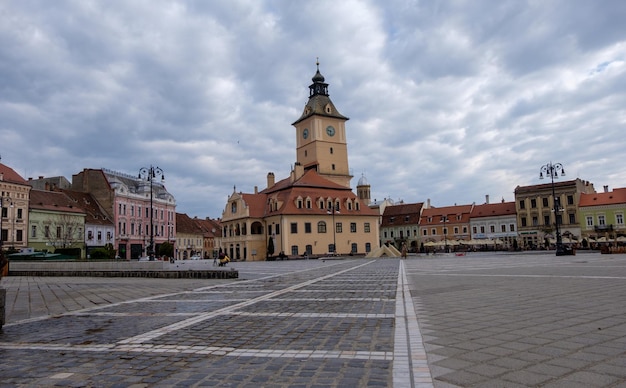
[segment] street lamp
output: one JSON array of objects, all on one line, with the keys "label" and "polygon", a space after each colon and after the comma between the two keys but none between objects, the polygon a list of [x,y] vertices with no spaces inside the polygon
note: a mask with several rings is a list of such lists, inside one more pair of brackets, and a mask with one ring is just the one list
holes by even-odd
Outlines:
[{"label": "street lamp", "polygon": [[[4,208],[4,201],[5,201],[9,202],[11,207],[13,207],[13,203],[11,202],[11,198],[9,197],[0,196],[0,254],[1,254],[3,247],[2,225],[2,218],[4,217],[2,213]],[[7,210],[7,219],[8,217],[8,208]],[[7,238],[8,236],[8,231],[7,233]]]},{"label": "street lamp", "polygon": [[333,201],[332,207],[332,211],[327,211],[328,215],[332,213],[332,217],[333,237],[333,254],[335,255],[337,254],[336,247],[336,230],[335,217],[335,213],[340,213],[338,209],[338,208],[337,204]]},{"label": "street lamp", "polygon": [[553,199],[553,210],[555,214],[556,243],[556,255],[558,256],[565,255],[566,253],[562,243],[562,239],[559,228],[559,223],[560,201],[555,194],[555,190],[554,179],[559,177],[559,173],[561,176],[565,176],[565,172],[562,163],[556,163],[554,164],[551,162],[547,164],[542,166],[540,170],[540,179],[549,176],[551,180],[551,184]]},{"label": "street lamp", "polygon": [[158,167],[153,167],[152,165],[148,168],[144,167],[139,170],[138,178],[150,182],[150,239],[147,253],[150,261],[154,261],[154,236],[153,217],[154,213],[153,208],[153,182],[156,177],[160,177],[161,181],[164,182],[164,175],[163,170]]},{"label": "street lamp", "polygon": [[443,230],[444,240],[444,248],[446,253],[448,253],[447,235],[447,231],[446,224],[448,220],[446,215],[441,218],[441,222],[443,222],[444,226]]}]

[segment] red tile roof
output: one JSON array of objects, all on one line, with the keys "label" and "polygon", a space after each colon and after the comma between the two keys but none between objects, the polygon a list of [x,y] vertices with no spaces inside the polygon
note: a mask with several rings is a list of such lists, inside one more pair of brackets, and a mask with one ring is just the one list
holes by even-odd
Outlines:
[{"label": "red tile roof", "polygon": [[431,207],[427,209],[423,209],[420,221],[420,225],[438,225],[442,223],[442,219],[445,215],[447,224],[454,224],[467,223],[469,222],[470,214],[474,205],[459,205],[455,206],[441,207],[439,208]]},{"label": "red tile roof", "polygon": [[73,213],[86,213],[80,205],[63,193],[59,192],[35,190],[31,190],[30,195],[29,208],[31,209]]},{"label": "red tile roof", "polygon": [[[265,189],[257,194],[241,194],[245,203],[249,206],[250,217],[259,218],[271,215],[289,214],[302,215],[310,214],[315,215],[327,215],[327,209],[320,209],[317,205],[319,199],[331,198],[340,200],[340,210],[343,214],[377,216],[378,212],[361,203],[358,211],[355,204],[350,211],[345,205],[346,201],[357,202],[358,198],[351,188],[340,185],[323,177],[313,170],[307,170],[301,178],[293,182],[288,178],[281,180],[271,187]],[[270,211],[268,201],[269,197],[275,197],[283,204],[277,211]],[[310,198],[314,204],[309,208],[297,208],[297,198],[305,199]]]},{"label": "red tile roof", "polygon": [[60,191],[74,201],[77,206],[83,209],[86,215],[85,220],[85,224],[106,225],[112,226],[114,222],[109,218],[96,200],[90,193],[67,190],[62,190]]},{"label": "red tile roof", "polygon": [[204,219],[194,218],[193,220],[198,226],[202,230],[205,237],[221,237],[221,227],[220,223],[216,220],[208,219]]},{"label": "red tile roof", "polygon": [[501,202],[503,203],[484,204],[475,206],[471,213],[471,218],[490,217],[497,216],[516,215],[516,207],[515,202]]},{"label": "red tile roof", "polygon": [[424,203],[414,203],[412,204],[399,204],[385,207],[384,214],[383,212],[381,225],[382,227],[389,226],[396,226],[403,225],[418,224]]},{"label": "red tile roof", "polygon": [[28,185],[28,182],[18,174],[11,168],[1,163],[0,164],[0,181],[4,181],[19,184]]},{"label": "red tile roof", "polygon": [[602,205],[621,204],[626,204],[626,188],[616,188],[611,192],[594,193],[588,194],[582,193],[580,197],[579,203],[579,207],[596,206]]},{"label": "red tile roof", "polygon": [[176,227],[177,233],[193,234],[202,235],[204,234],[204,230],[191,218],[187,214],[183,213],[176,213]]}]

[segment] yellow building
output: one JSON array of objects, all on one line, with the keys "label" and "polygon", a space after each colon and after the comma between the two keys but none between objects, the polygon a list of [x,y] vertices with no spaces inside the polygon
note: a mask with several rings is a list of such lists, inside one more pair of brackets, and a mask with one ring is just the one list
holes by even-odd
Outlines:
[{"label": "yellow building", "polygon": [[0,208],[1,212],[0,217],[0,250],[4,251],[9,250],[18,251],[23,248],[26,248],[28,239],[27,233],[27,229],[29,222],[29,200],[31,187],[26,180],[19,175],[10,167],[0,163]]},{"label": "yellow building", "polygon": [[321,256],[330,254],[349,255],[364,255],[379,247],[378,212],[369,208],[369,190],[360,190],[358,197],[350,187],[351,176],[348,161],[346,128],[345,124],[348,118],[340,114],[330,99],[328,93],[328,85],[319,71],[319,66],[312,80],[309,98],[301,116],[293,124],[296,130],[296,161],[289,177],[276,182],[273,172],[267,174],[267,187],[261,191],[256,190],[252,194],[233,191],[222,215],[222,233],[221,246],[233,260],[263,260],[283,253],[288,257]]}]

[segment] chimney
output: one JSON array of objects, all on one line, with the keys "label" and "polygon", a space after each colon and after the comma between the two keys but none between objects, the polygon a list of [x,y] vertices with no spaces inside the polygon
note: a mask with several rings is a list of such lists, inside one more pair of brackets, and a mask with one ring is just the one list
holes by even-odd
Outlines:
[{"label": "chimney", "polygon": [[489,194],[488,194],[486,195],[485,196],[485,200],[486,202],[484,203],[488,204],[490,203],[490,201]]},{"label": "chimney", "polygon": [[430,209],[431,205],[430,198],[428,198],[427,201],[426,205],[426,209]]},{"label": "chimney", "polygon": [[608,185],[604,185],[604,193],[608,193],[609,191],[609,187]]},{"label": "chimney", "polygon": [[295,180],[297,180],[301,178],[304,174],[304,168],[300,162],[296,162],[294,167],[295,171]]},{"label": "chimney", "polygon": [[275,177],[273,172],[269,172],[267,175],[267,188],[270,188],[275,185]]},{"label": "chimney", "polygon": [[254,194],[258,194],[258,186],[255,185],[254,188]]}]

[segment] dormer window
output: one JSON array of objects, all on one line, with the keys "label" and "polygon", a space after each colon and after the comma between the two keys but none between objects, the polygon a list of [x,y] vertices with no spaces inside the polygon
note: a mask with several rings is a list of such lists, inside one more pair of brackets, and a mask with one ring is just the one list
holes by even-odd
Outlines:
[{"label": "dormer window", "polygon": [[327,104],[325,107],[325,112],[328,114],[332,113],[332,109],[330,105],[331,104]]}]

